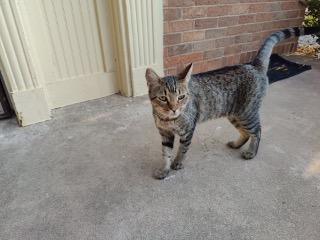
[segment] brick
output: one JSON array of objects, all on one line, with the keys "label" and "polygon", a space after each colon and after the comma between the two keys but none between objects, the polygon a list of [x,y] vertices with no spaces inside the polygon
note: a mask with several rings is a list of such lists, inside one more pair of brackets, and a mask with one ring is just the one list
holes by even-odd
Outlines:
[{"label": "brick", "polygon": [[208,70],[212,70],[221,68],[223,65],[223,58],[219,58],[217,59],[210,60],[207,62],[208,68]]},{"label": "brick", "polygon": [[261,47],[260,41],[256,41],[258,42],[252,42],[244,44],[241,45],[241,51],[244,52],[255,50],[256,50]]},{"label": "brick", "polygon": [[205,38],[207,39],[218,38],[225,36],[226,32],[226,29],[224,28],[215,28],[217,29],[212,29],[206,30],[205,34]]},{"label": "brick", "polygon": [[193,43],[193,50],[196,51],[204,51],[209,49],[213,49],[215,46],[215,41],[211,40],[206,40],[208,41],[202,41]]},{"label": "brick", "polygon": [[230,10],[229,15],[234,15],[247,14],[249,11],[249,6],[251,5],[245,4],[234,4],[232,5],[231,6],[231,12]]},{"label": "brick", "polygon": [[286,12],[286,17],[289,18],[295,18],[299,17],[299,10],[293,10],[295,11],[290,11]]},{"label": "brick", "polygon": [[255,4],[251,4],[249,7],[249,13],[253,13],[264,12],[268,11],[269,8],[267,3],[257,3]]},{"label": "brick", "polygon": [[178,21],[168,22],[168,31],[171,32],[180,32],[190,30],[194,29],[193,28],[193,20],[184,20],[182,21]]},{"label": "brick", "polygon": [[165,73],[164,71],[165,76],[169,76],[176,75],[177,74],[177,70],[175,66],[174,68],[165,69]]},{"label": "brick", "polygon": [[269,7],[270,11],[281,11],[282,10],[281,6],[281,2],[278,1],[278,2],[269,3]]},{"label": "brick", "polygon": [[286,20],[282,20],[278,21],[274,21],[274,24],[273,25],[275,29],[280,29],[288,27],[290,23],[290,21]]},{"label": "brick", "polygon": [[283,53],[283,51],[281,49],[283,48],[284,44],[280,45],[278,44],[274,46],[272,50],[272,53]]},{"label": "brick", "polygon": [[225,56],[230,55],[240,54],[241,52],[241,45],[234,45],[232,46],[228,46],[224,48],[224,54]]},{"label": "brick", "polygon": [[251,51],[249,52],[241,53],[240,58],[240,62],[242,63],[246,63],[250,62],[254,59],[257,54],[257,51]]},{"label": "brick", "polygon": [[240,1],[238,0],[195,0],[196,5],[209,5],[222,4],[226,4],[237,3]]},{"label": "brick", "polygon": [[232,26],[227,28],[227,31],[226,35],[238,35],[242,33],[246,33],[248,28],[248,25],[239,25],[235,26]]},{"label": "brick", "polygon": [[235,39],[233,38],[235,37],[225,37],[227,38],[223,38],[215,40],[215,45],[218,49],[218,47],[223,47],[234,44]]},{"label": "brick", "polygon": [[232,16],[228,17],[220,17],[218,21],[218,25],[219,27],[223,27],[230,26],[238,24],[239,18],[238,16]]},{"label": "brick", "polygon": [[279,20],[286,19],[287,18],[286,13],[287,12],[282,12],[284,11],[280,12],[274,12],[272,18],[272,20]]},{"label": "brick", "polygon": [[282,2],[281,5],[281,9],[284,10],[292,10],[301,9],[301,7],[299,5],[298,1],[292,1],[288,2]]},{"label": "brick", "polygon": [[253,41],[257,41],[264,40],[274,32],[276,30],[267,30],[269,31],[264,31],[253,35],[254,37],[253,36]]},{"label": "brick", "polygon": [[232,6],[228,5],[222,5],[224,6],[219,6],[209,7],[207,10],[207,15],[208,17],[212,17],[223,16],[228,15],[232,8]]},{"label": "brick", "polygon": [[169,23],[168,22],[164,22],[163,28],[164,30],[164,34],[169,32]]},{"label": "brick", "polygon": [[167,45],[171,45],[181,43],[181,39],[182,39],[181,35],[183,34],[179,33],[175,33],[173,34],[165,34],[164,37],[164,43],[165,47]]},{"label": "brick", "polygon": [[206,16],[207,14],[207,8],[203,7],[190,7],[192,8],[187,8],[183,9],[183,18],[186,19],[202,18]]},{"label": "brick", "polygon": [[249,7],[249,13],[269,12],[276,11],[281,11],[281,3],[279,2],[272,2],[274,3],[269,2],[267,3],[259,3],[251,4]]},{"label": "brick", "polygon": [[235,37],[235,42],[236,44],[240,43],[244,43],[251,42],[252,40],[252,34],[243,34]]},{"label": "brick", "polygon": [[224,54],[224,48],[218,48],[216,49],[215,49],[207,51],[204,52],[204,59],[210,59],[222,57]]},{"label": "brick", "polygon": [[234,63],[232,64],[239,64],[240,62],[240,53],[234,56]]},{"label": "brick", "polygon": [[273,15],[275,15],[271,12],[272,13],[260,13],[256,15],[256,22],[264,22],[273,20]]},{"label": "brick", "polygon": [[289,22],[289,27],[301,26],[304,19],[304,17],[301,18],[293,19],[291,19],[289,20],[290,24]]},{"label": "brick", "polygon": [[165,59],[168,55],[168,48],[166,47],[164,47],[163,52],[163,56]]},{"label": "brick", "polygon": [[[192,62],[188,62],[189,63],[179,64],[177,66],[177,73],[180,73],[184,71],[187,66],[188,65]],[[195,62],[192,61],[193,65],[194,64],[193,70],[192,72],[193,74],[198,72],[195,71],[197,70],[195,66]],[[202,63],[204,62],[199,62],[196,64]]]},{"label": "brick", "polygon": [[241,53],[240,58],[240,63],[242,63],[243,64],[248,62],[248,56],[247,52],[245,53]]},{"label": "brick", "polygon": [[202,62],[198,62],[194,63],[193,69],[193,73],[199,73],[208,71],[208,67],[207,62],[201,61]]},{"label": "brick", "polygon": [[277,45],[279,46],[275,46],[273,49],[273,53],[277,53],[282,54],[283,52],[283,45]]},{"label": "brick", "polygon": [[299,10],[299,17],[303,17],[304,19],[305,14],[305,10],[303,9],[304,10]]},{"label": "brick", "polygon": [[194,62],[198,61],[203,60],[203,53],[201,52],[195,52],[197,53],[193,53],[184,55],[176,56],[165,58],[164,63],[165,67],[170,67],[175,66],[181,63],[187,63]]},{"label": "brick", "polygon": [[223,60],[223,65],[227,65],[228,66],[238,64],[240,61],[240,54],[236,55],[233,55],[224,57]]},{"label": "brick", "polygon": [[238,3],[247,3],[247,4],[251,2],[253,0],[238,0]]},{"label": "brick", "polygon": [[238,2],[243,3],[247,3],[260,2],[265,2],[265,0],[241,0]]},{"label": "brick", "polygon": [[[297,0],[282,0],[278,1],[274,0],[164,0],[164,47],[163,51],[164,59],[165,73],[170,75],[175,74],[188,63],[194,62],[194,72],[203,72],[209,69],[214,69],[219,68],[225,65],[231,65],[239,63],[249,62],[256,56],[257,52],[265,38],[273,32],[284,28],[301,25],[304,15],[304,7],[299,5]],[[275,51],[282,52],[289,52],[294,50],[297,45],[295,39],[291,39],[283,42],[275,48]]]},{"label": "brick", "polygon": [[188,43],[184,44],[176,45],[168,47],[168,56],[172,56],[177,55],[188,53],[192,51],[192,46],[194,46],[190,43]]},{"label": "brick", "polygon": [[164,9],[164,21],[168,21],[177,20],[181,19],[182,14],[181,13],[181,9],[177,8],[172,8],[168,9]]},{"label": "brick", "polygon": [[219,2],[219,0],[195,0],[195,4],[198,5],[211,5],[218,4]]},{"label": "brick", "polygon": [[249,15],[243,15],[239,16],[239,24],[251,23],[255,22],[255,18],[256,16],[255,14],[251,14]]},{"label": "brick", "polygon": [[193,0],[168,0],[168,7],[182,7],[193,6],[195,3],[195,1]]},{"label": "brick", "polygon": [[275,22],[264,22],[266,23],[262,23],[262,30],[264,31],[273,29],[274,24],[273,23]]},{"label": "brick", "polygon": [[247,32],[250,33],[258,32],[262,30],[262,25],[258,23],[254,23],[252,24],[248,24],[247,27]]},{"label": "brick", "polygon": [[218,20],[216,19],[218,18],[208,18],[204,19],[196,19],[195,22],[195,29],[200,29],[213,28],[217,27]]},{"label": "brick", "polygon": [[203,40],[205,36],[205,32],[203,31],[197,31],[193,32],[184,32],[183,35],[183,41],[186,42],[194,41]]},{"label": "brick", "polygon": [[258,50],[250,52],[250,59],[252,60],[257,56]]},{"label": "brick", "polygon": [[239,0],[218,0],[219,4],[230,4],[239,3]]}]

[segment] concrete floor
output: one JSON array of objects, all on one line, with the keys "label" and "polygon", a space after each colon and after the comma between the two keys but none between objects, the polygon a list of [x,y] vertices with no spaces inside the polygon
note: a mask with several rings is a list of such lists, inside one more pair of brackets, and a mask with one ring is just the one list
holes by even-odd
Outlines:
[{"label": "concrete floor", "polygon": [[237,136],[236,130],[225,120],[212,121],[201,125],[197,128],[189,156],[185,163],[185,169],[175,173],[166,180],[160,181],[152,178],[152,171],[161,164],[160,139],[152,119],[150,105],[146,97],[131,99],[116,95],[59,109],[53,112],[53,120],[23,128],[18,128],[14,119],[0,122],[0,240],[14,240],[63,239],[67,240],[112,239],[122,240],[131,239],[171,240],[175,239],[268,240],[272,239],[287,240],[320,240],[320,62],[313,61],[313,70],[272,85],[264,102],[262,118],[263,130],[261,146],[257,157],[249,162],[241,160],[239,151],[228,149],[224,144]]}]

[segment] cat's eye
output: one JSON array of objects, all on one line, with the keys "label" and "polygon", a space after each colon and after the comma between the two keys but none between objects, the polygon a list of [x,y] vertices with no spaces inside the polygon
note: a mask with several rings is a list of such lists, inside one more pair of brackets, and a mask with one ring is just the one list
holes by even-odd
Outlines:
[{"label": "cat's eye", "polygon": [[180,100],[184,99],[185,97],[185,95],[181,95],[177,98]]},{"label": "cat's eye", "polygon": [[157,98],[160,99],[158,100],[165,102],[167,101],[167,98],[165,96],[161,96]]}]

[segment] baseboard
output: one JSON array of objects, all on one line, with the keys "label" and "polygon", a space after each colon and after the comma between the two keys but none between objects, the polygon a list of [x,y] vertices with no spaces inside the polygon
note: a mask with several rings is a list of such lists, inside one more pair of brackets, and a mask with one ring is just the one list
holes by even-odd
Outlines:
[{"label": "baseboard", "polygon": [[42,88],[38,88],[34,89],[28,90],[18,92],[10,93],[14,106],[17,117],[18,122],[20,126],[25,126],[36,123],[48,120],[51,118],[51,115],[45,94],[44,89]]},{"label": "baseboard", "polygon": [[115,73],[104,73],[102,74],[97,74],[93,76],[85,76],[67,79],[60,81],[52,82],[46,84],[46,88],[48,95],[51,110],[52,109],[57,108],[77,103],[100,98],[119,92],[117,84],[115,80]]}]

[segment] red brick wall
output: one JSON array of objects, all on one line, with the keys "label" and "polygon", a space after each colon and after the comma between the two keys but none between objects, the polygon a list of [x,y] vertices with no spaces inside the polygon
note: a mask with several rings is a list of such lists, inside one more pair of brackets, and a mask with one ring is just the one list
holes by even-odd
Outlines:
[{"label": "red brick wall", "polygon": [[[299,4],[297,0],[276,1],[272,0],[164,0],[164,62],[165,74],[175,74],[184,65],[190,62],[194,62],[194,72],[200,72],[218,68],[223,66],[247,62],[255,56],[263,40],[272,32],[284,28],[301,25],[304,14],[304,7]],[[296,47],[296,39],[292,39],[279,44],[275,49],[276,52],[281,53],[293,51]]]}]

